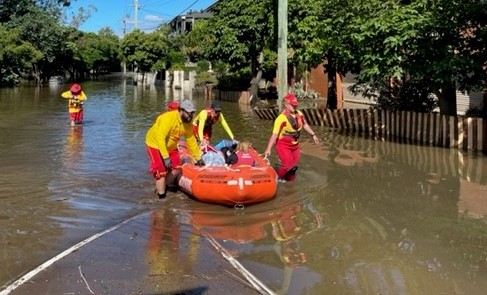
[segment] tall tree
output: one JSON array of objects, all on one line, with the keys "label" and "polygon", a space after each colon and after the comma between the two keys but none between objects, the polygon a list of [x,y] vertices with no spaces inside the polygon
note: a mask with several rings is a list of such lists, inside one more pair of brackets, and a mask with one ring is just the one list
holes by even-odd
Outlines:
[{"label": "tall tree", "polygon": [[214,61],[218,60],[225,61],[229,64],[232,71],[246,70],[251,72],[253,77],[251,81],[251,93],[256,96],[258,89],[258,84],[262,76],[262,56],[265,48],[271,47],[270,41],[273,35],[275,22],[273,13],[275,1],[267,0],[250,2],[243,0],[224,0],[216,4],[214,16],[209,20],[208,31],[213,37],[207,48],[207,52],[210,60]]},{"label": "tall tree", "polygon": [[42,53],[28,42],[22,40],[20,32],[16,29],[8,29],[4,26],[0,24],[0,85],[5,86],[5,85],[10,86],[20,83],[21,78],[28,75],[32,71],[34,64],[43,57]]},{"label": "tall tree", "polygon": [[145,33],[139,30],[134,30],[123,38],[121,44],[122,55],[124,60],[135,68],[134,72],[143,73],[153,72],[162,69],[166,66],[167,60],[168,45],[167,40],[167,31],[164,29],[160,29],[150,33]]},{"label": "tall tree", "polygon": [[483,2],[475,0],[440,0],[436,1],[422,0],[411,1],[406,4],[392,0],[383,1],[371,0],[357,5],[362,13],[351,19],[353,26],[344,33],[351,36],[357,45],[356,59],[360,62],[359,86],[368,93],[378,93],[383,87],[390,87],[391,81],[399,85],[406,80],[419,81],[414,85],[422,85],[438,96],[441,114],[456,115],[456,90],[466,90],[479,89],[486,85],[486,73],[485,68],[487,64],[486,33],[487,7]]},{"label": "tall tree", "polygon": [[62,62],[59,58],[59,53],[63,51],[64,41],[64,29],[55,18],[45,11],[38,8],[34,8],[27,13],[10,21],[8,25],[19,30],[22,38],[30,43],[36,48],[43,53],[43,58],[36,63],[34,74],[38,83],[50,79],[48,78],[57,73],[59,66]]},{"label": "tall tree", "polygon": [[60,6],[69,6],[71,2],[70,0],[2,0],[0,3],[0,23],[7,22],[16,17],[20,17],[24,15],[30,11],[33,7],[37,7],[42,9],[51,14],[53,14],[57,17],[60,13]]}]

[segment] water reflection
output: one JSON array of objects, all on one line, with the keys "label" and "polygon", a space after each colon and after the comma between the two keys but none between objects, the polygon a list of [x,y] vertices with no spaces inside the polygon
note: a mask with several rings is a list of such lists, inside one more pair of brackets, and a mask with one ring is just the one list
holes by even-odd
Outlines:
[{"label": "water reflection", "polygon": [[66,142],[65,157],[64,155],[65,165],[66,169],[71,170],[77,170],[81,167],[79,166],[82,161],[83,149],[83,126],[81,125],[79,126],[74,126],[70,128],[68,132],[68,136]]},{"label": "water reflection", "polygon": [[[122,81],[86,82],[84,86],[91,99],[86,103],[86,124],[72,129],[67,122],[64,101],[59,98],[59,90],[48,88],[28,88],[0,89],[0,200],[0,236],[5,243],[1,257],[0,285],[10,281],[87,236],[107,228],[137,211],[156,208],[152,222],[153,232],[147,243],[147,258],[153,274],[166,273],[171,265],[182,264],[181,271],[192,268],[205,235],[212,236],[247,268],[274,291],[290,294],[483,294],[487,286],[487,236],[485,215],[487,211],[487,159],[481,155],[460,152],[453,149],[443,149],[377,141],[334,133],[325,127],[314,128],[323,144],[317,147],[303,137],[300,172],[295,183],[279,185],[277,199],[236,211],[197,202],[179,194],[170,195],[164,202],[154,203],[152,189],[143,142],[146,130],[169,101],[186,97],[184,93],[159,87],[145,89]],[[246,106],[230,102],[221,102],[226,118],[238,138],[250,139],[258,150],[263,151],[273,122],[258,119]],[[200,110],[209,102],[196,93],[192,99]],[[226,138],[224,131],[217,128],[214,135],[216,139]]]},{"label": "water reflection", "polygon": [[156,210],[151,213],[151,223],[150,234],[147,246],[147,262],[149,266],[149,276],[173,274],[176,272],[182,273],[189,272],[194,266],[199,248],[198,236],[190,236],[187,240],[181,228],[178,214],[172,210]]},{"label": "water reflection", "polygon": [[322,215],[319,211],[315,209],[312,203],[303,203],[294,196],[289,203],[275,202],[273,210],[255,210],[251,207],[243,210],[234,210],[210,211],[198,209],[181,211],[181,215],[186,217],[180,219],[188,226],[192,226],[195,235],[218,240],[224,250],[255,273],[279,294],[297,294],[319,282],[322,277],[307,267],[308,255],[301,246],[302,238],[319,229],[323,226]]},{"label": "water reflection", "polygon": [[[395,294],[449,293],[455,286],[464,285],[460,293],[480,294],[485,284],[477,278],[485,274],[486,265],[483,261],[486,257],[485,247],[480,245],[486,242],[485,223],[475,223],[470,215],[464,215],[466,203],[461,199],[472,198],[471,194],[464,194],[462,187],[466,184],[464,171],[473,171],[463,166],[468,164],[469,156],[447,150],[369,141],[329,134],[328,143],[328,160],[331,167],[328,174],[328,183],[323,194],[328,198],[326,210],[330,215],[330,231],[319,240],[324,242],[317,251],[330,254],[315,259],[334,267],[324,270],[333,281],[323,284],[316,289],[331,290],[328,294],[342,293],[344,289],[359,293],[364,291],[372,293]],[[477,175],[468,179],[483,179]],[[485,159],[475,163],[477,168]],[[485,169],[474,169],[480,174]],[[478,201],[482,199],[485,195],[479,195]],[[468,283],[474,278],[475,284]]]}]

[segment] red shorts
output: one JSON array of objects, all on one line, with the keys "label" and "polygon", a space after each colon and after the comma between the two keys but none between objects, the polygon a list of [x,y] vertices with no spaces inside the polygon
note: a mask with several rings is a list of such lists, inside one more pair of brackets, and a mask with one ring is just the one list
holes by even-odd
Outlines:
[{"label": "red shorts", "polygon": [[69,113],[70,119],[76,123],[78,124],[82,123],[83,119],[83,110],[79,110],[81,111]]},{"label": "red shorts", "polygon": [[[166,168],[162,157],[158,149],[150,147],[146,145],[147,150],[150,163],[149,172],[153,175],[155,179],[159,179],[166,176],[167,172],[168,172]],[[179,151],[176,149],[169,152],[169,156],[171,160],[172,167],[177,168],[181,166]]]}]

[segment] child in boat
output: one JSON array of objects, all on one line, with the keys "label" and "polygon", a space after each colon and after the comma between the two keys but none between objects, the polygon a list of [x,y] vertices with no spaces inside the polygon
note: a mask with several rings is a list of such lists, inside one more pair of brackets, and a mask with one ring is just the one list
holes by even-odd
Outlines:
[{"label": "child in boat", "polygon": [[254,157],[250,152],[251,147],[252,149],[252,145],[250,142],[246,141],[240,141],[237,145],[235,153],[237,160],[238,161],[231,166],[240,166],[244,165],[251,166],[256,166],[257,164]]}]

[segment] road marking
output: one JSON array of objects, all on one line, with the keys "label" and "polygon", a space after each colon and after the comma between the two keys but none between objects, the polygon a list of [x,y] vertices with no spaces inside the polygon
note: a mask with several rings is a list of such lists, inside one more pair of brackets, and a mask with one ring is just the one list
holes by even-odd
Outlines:
[{"label": "road marking", "polygon": [[66,256],[98,238],[119,228],[125,224],[139,217],[140,216],[149,213],[142,213],[126,220],[106,230],[96,234],[86,239],[71,247],[54,257],[45,262],[36,268],[32,270],[8,286],[4,290],[0,291],[0,295],[6,295],[8,294],[29,280],[42,271],[46,269],[53,264]]},{"label": "road marking", "polygon": [[246,278],[248,282],[262,294],[274,295],[277,294],[270,289],[261,281],[257,278],[249,271],[237,260],[230,255],[227,250],[213,238],[209,234],[205,233],[205,237],[218,252],[228,261],[229,261],[232,266]]}]

